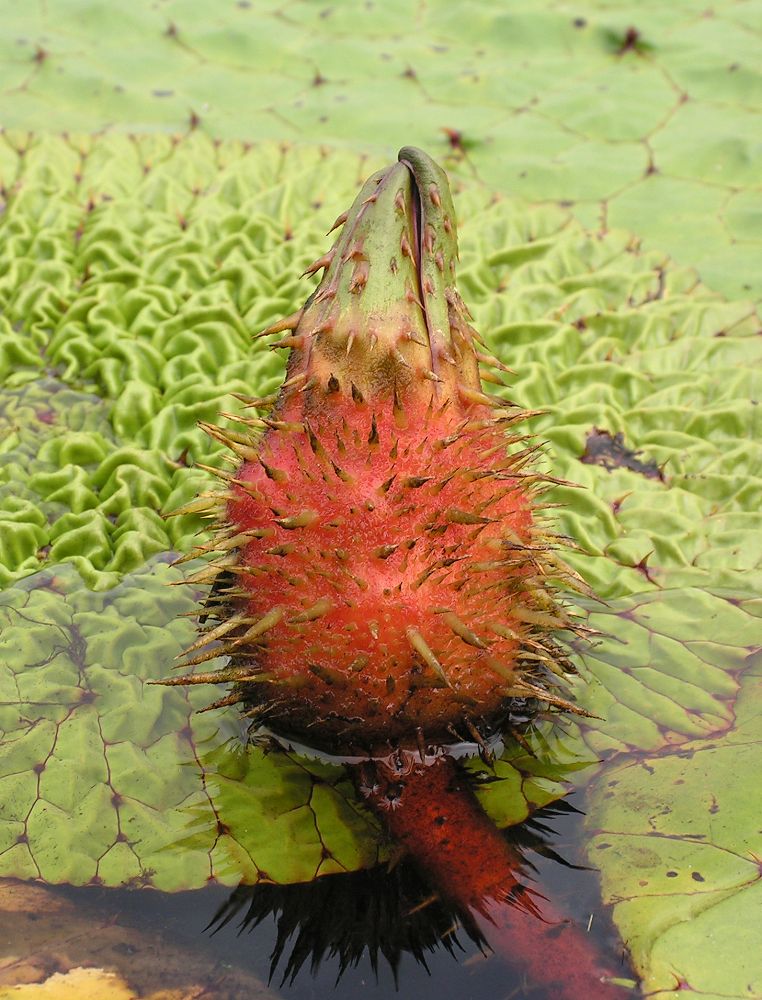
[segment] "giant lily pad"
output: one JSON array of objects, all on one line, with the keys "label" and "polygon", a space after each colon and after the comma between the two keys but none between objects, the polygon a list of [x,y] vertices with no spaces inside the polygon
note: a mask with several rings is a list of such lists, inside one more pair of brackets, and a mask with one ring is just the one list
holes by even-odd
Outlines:
[{"label": "giant lily pad", "polygon": [[762,661],[757,653],[746,666],[732,704],[726,732],[662,747],[657,754],[643,753],[612,762],[592,784],[587,822],[592,836],[587,854],[602,871],[604,900],[614,905],[614,917],[643,976],[644,990],[662,1000],[689,996],[756,997],[762,994],[762,963],[758,941],[762,839],[758,821],[762,810],[762,790],[756,778],[762,767],[762,748],[759,705],[762,694]]},{"label": "giant lily pad", "polygon": [[[186,463],[220,461],[220,450],[195,425],[237,405],[230,392],[269,392],[282,376],[282,362],[249,335],[300,305],[310,287],[296,276],[326,246],[323,234],[372,165],[360,157],[305,148],[213,143],[197,132],[179,141],[163,137],[41,138],[9,133],[0,139],[0,178],[14,179],[0,223],[14,265],[0,280],[0,339],[15,351],[7,375],[12,394],[0,400],[0,419],[9,433],[0,465],[0,516],[22,541],[0,550],[2,580],[23,577],[43,566],[46,558],[75,560],[91,586],[105,588],[164,546],[187,550],[200,523],[190,517],[162,524],[155,515],[195,496],[209,478]],[[509,393],[525,405],[549,409],[533,426],[553,444],[553,471],[585,486],[586,490],[559,489],[555,498],[569,503],[559,523],[584,549],[577,564],[602,596],[634,592],[653,585],[736,585],[738,571],[750,578],[759,556],[761,446],[749,440],[758,381],[747,366],[758,355],[757,320],[748,304],[723,301],[659,253],[641,253],[627,235],[590,236],[559,208],[499,199],[472,183],[457,192],[461,237],[460,287],[491,347],[519,373]],[[662,478],[579,462],[593,427],[624,435],[625,444],[664,468]],[[54,384],[29,385],[40,376],[41,356],[64,384],[88,394],[94,410],[85,427],[86,398],[77,406],[44,402]]]},{"label": "giant lily pad", "polygon": [[753,2],[669,6],[646,0],[633,7],[583,0],[570,8],[535,2],[481,3],[477,9],[440,2],[367,3],[359,15],[342,4],[206,4],[195,0],[114,10],[112,4],[68,1],[64,7],[18,5],[6,12],[0,64],[0,107],[5,125],[22,129],[52,128],[96,132],[110,126],[132,131],[207,129],[214,137],[337,143],[390,155],[404,142],[452,154],[452,166],[468,177],[475,171],[489,185],[536,200],[563,201],[590,227],[626,226],[683,262],[699,266],[704,279],[727,294],[759,296],[759,207],[754,160],[762,84],[758,56],[759,11]]},{"label": "giant lily pad", "polygon": [[[246,731],[237,713],[198,713],[215,695],[215,688],[183,690],[150,683],[167,677],[180,651],[193,637],[193,623],[185,614],[196,607],[201,595],[183,583],[180,570],[159,557],[105,593],[88,589],[71,563],[52,567],[0,592],[0,653],[3,663],[0,696],[0,874],[55,883],[153,887],[172,891],[202,887],[211,879],[227,885],[265,880],[283,883],[310,881],[317,876],[371,866],[387,851],[374,819],[362,809],[342,766],[282,751],[246,746]],[[584,746],[569,749],[563,761],[546,751],[536,758],[513,747],[498,766],[499,781],[483,792],[485,804],[500,824],[518,823],[535,808],[564,794],[574,771],[594,759]]]},{"label": "giant lily pad", "polygon": [[[87,589],[71,565],[54,567],[5,590],[1,595],[3,672],[1,771],[2,801],[0,865],[4,874],[77,884],[149,885],[172,890],[202,886],[210,877],[226,884],[265,879],[281,882],[308,881],[317,875],[365,867],[378,861],[383,848],[375,822],[363,811],[341,766],[245,746],[237,713],[197,713],[213,694],[150,685],[150,681],[166,677],[179,650],[192,636],[192,622],[181,614],[192,609],[200,596],[190,588],[169,586],[182,581],[181,572],[160,559],[103,594]],[[501,824],[515,823],[593,773],[597,759],[578,734],[543,728],[535,738],[535,755],[511,746],[496,766],[497,780],[479,791],[486,810]],[[661,639],[679,645],[685,609],[695,606],[696,592],[678,590],[647,606],[664,613],[637,617],[648,597],[620,601],[618,616],[635,623],[627,641],[633,652]],[[724,602],[715,613],[718,630],[728,638],[715,652],[685,653],[682,666],[689,669],[701,661],[712,676],[721,702],[734,680],[743,641],[735,606]],[[649,676],[675,686],[673,712],[695,713],[675,675],[675,656],[667,649],[649,656]],[[634,657],[621,657],[621,641],[614,637],[603,642],[590,669],[598,672],[609,659],[626,678]],[[588,703],[611,694],[593,680]],[[597,614],[595,624],[609,624],[616,614]],[[640,739],[640,729],[630,723],[629,739]],[[600,726],[618,731],[615,719]],[[667,715],[668,735],[677,724]],[[711,725],[721,708],[708,714]]]}]

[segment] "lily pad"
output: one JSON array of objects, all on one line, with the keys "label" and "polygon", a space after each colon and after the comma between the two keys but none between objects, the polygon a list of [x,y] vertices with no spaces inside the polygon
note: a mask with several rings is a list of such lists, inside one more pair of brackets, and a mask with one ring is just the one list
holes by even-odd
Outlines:
[{"label": "lily pad", "polygon": [[[3,660],[0,700],[0,875],[79,885],[154,887],[169,891],[201,887],[211,880],[233,886],[243,881],[306,882],[318,876],[370,867],[386,856],[387,849],[374,819],[362,808],[344,767],[271,748],[246,746],[246,731],[237,712],[199,713],[216,691],[158,686],[150,682],[167,677],[179,653],[191,641],[195,628],[186,614],[198,606],[201,594],[183,583],[183,574],[160,556],[107,592],[95,592],[85,587],[74,566],[66,563],[30,577],[0,592],[0,651]],[[581,761],[568,753],[569,768],[548,753],[536,758],[514,747],[499,764],[498,781],[484,791],[485,805],[501,824],[520,822],[536,807],[563,795],[568,787],[567,772],[591,761],[590,753]]]},{"label": "lily pad", "polygon": [[[9,133],[0,136],[0,177],[14,178],[0,224],[13,265],[0,280],[0,333],[13,354],[0,403],[0,519],[10,526],[0,546],[0,582],[25,577],[51,560],[73,560],[93,588],[109,588],[157,551],[191,548],[201,521],[188,517],[163,522],[157,515],[195,497],[210,479],[192,464],[221,462],[221,449],[195,426],[241,406],[231,393],[269,393],[282,377],[283,361],[250,335],[301,305],[312,285],[297,275],[326,248],[324,233],[375,163],[352,153],[269,144],[214,143],[197,131],[177,141],[161,135],[48,138]],[[532,427],[551,443],[553,472],[586,488],[559,488],[552,499],[567,503],[557,522],[583,548],[576,564],[602,597],[632,593],[652,586],[717,585],[752,588],[760,554],[762,446],[748,435],[758,417],[758,320],[747,303],[724,301],[660,253],[641,253],[627,234],[590,235],[557,206],[530,206],[517,199],[498,199],[473,181],[456,190],[461,240],[460,287],[489,345],[518,374],[505,392],[526,406],[547,409]],[[662,469],[662,479],[581,462],[593,427],[622,437],[622,445]]]},{"label": "lily pad", "polygon": [[721,739],[714,736],[662,747],[657,754],[644,753],[611,762],[593,783],[588,800],[589,858],[601,871],[604,900],[614,906],[613,916],[642,975],[644,991],[660,1000],[676,1000],[687,996],[748,998],[762,995],[762,969],[756,916],[760,903],[762,840],[758,819],[762,811],[762,790],[755,777],[762,767],[762,748],[759,707],[762,694],[762,660],[758,652],[746,666],[734,701],[730,728]]},{"label": "lily pad", "polygon": [[[197,606],[200,595],[182,582],[181,572],[160,557],[104,594],[86,588],[72,565],[58,566],[20,582],[0,594],[4,670],[0,754],[0,873],[55,883],[149,886],[170,890],[198,887],[213,879],[227,885],[263,880],[289,882],[375,865],[386,849],[374,820],[360,806],[344,768],[294,754],[246,746],[237,712],[198,714],[214,690],[166,688],[149,683],[167,676],[176,656],[193,634],[192,622],[182,614]],[[609,729],[622,736],[624,727],[614,718],[583,734],[544,724],[531,736],[535,753],[510,745],[479,793],[486,811],[501,825],[512,825],[597,772],[601,742],[612,745]],[[622,600],[615,612],[590,617],[599,627],[617,617],[632,624],[626,643],[632,655],[623,657],[619,636],[605,638],[588,668],[594,675],[609,658],[618,671],[608,686],[616,693],[618,677],[637,676],[639,654],[645,649],[652,674],[675,686],[672,713],[664,717],[668,736],[675,731],[673,713],[695,711],[676,672],[674,650],[685,638],[686,610],[696,607],[696,592],[684,591]],[[727,729],[725,707],[736,688],[745,612],[718,598],[714,620],[726,644],[683,653],[688,670],[702,664],[718,691],[707,717]],[[587,690],[589,706],[613,695],[594,679]],[[639,738],[641,722],[628,730],[632,741]]]},{"label": "lily pad", "polygon": [[358,16],[341,4],[283,6],[232,2],[210,8],[198,0],[114,11],[111,4],[68,1],[54,9],[20,4],[6,12],[0,64],[0,117],[7,127],[97,132],[109,127],[134,132],[206,130],[214,138],[328,143],[390,157],[402,143],[413,143],[450,159],[450,168],[469,178],[475,173],[492,188],[537,200],[566,203],[589,227],[627,226],[654,247],[700,269],[703,279],[726,294],[759,297],[760,227],[751,225],[754,213],[740,202],[741,230],[727,219],[736,195],[756,183],[754,136],[758,133],[762,84],[758,56],[758,11],[753,3],[718,3],[709,8],[644,0],[635,9],[583,0],[568,9],[546,2],[482,3],[476,8],[442,3],[367,3]]}]

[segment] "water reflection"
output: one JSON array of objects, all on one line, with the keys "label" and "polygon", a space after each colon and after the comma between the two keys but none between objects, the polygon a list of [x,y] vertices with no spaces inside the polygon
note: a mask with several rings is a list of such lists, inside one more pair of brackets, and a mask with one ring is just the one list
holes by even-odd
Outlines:
[{"label": "water reflection", "polygon": [[391,864],[359,872],[341,874],[290,885],[240,885],[219,909],[209,925],[215,933],[234,922],[240,932],[252,931],[272,919],[277,929],[270,959],[270,978],[293,985],[299,973],[316,975],[327,960],[336,968],[336,982],[366,959],[376,976],[384,959],[399,988],[401,960],[408,955],[428,972],[430,957],[439,950],[461,958],[476,947],[484,955],[495,951],[519,979],[518,996],[542,995],[581,1000],[626,996],[622,989],[605,981],[625,972],[620,963],[598,953],[597,942],[563,914],[534,883],[536,865],[529,854],[575,871],[586,870],[565,860],[555,849],[552,819],[579,813],[562,799],[507,831],[499,831],[482,810],[471,787],[473,779],[452,757],[440,752],[422,761],[418,753],[397,752],[384,759],[352,764],[348,767],[359,793],[381,821],[382,828],[392,845]]},{"label": "water reflection", "polygon": [[[299,974],[316,976],[327,963],[337,982],[350,970],[360,969],[367,963],[375,976],[379,975],[381,962],[387,963],[397,989],[407,981],[400,982],[400,970],[408,956],[430,973],[433,969],[446,974],[445,968],[435,960],[439,952],[461,962],[473,961],[475,950],[486,956],[492,953],[489,928],[486,933],[472,909],[444,896],[433,880],[408,856],[398,856],[389,864],[362,871],[342,874],[291,885],[239,885],[221,905],[208,925],[214,935],[232,925],[239,934],[263,931],[270,921],[276,926],[268,973],[272,981],[293,986]],[[547,880],[549,867],[593,874],[588,869],[563,858],[554,847],[558,839],[555,821],[581,818],[581,813],[570,803],[562,800],[535,813],[529,820],[500,834],[508,849],[517,858],[517,872],[526,888],[532,885],[539,867]],[[521,996],[530,996],[535,989],[522,977]],[[588,893],[595,893],[595,878],[586,878]],[[579,894],[580,877],[569,880]],[[503,973],[504,983],[512,980]]]}]

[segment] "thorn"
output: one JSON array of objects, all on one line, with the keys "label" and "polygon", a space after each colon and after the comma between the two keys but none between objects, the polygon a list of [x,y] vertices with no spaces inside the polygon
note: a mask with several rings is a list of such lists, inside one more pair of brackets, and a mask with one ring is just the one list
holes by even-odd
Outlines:
[{"label": "thorn", "polygon": [[[503,379],[491,372],[480,369],[479,374],[482,382],[485,382],[496,385],[501,387],[505,385]],[[277,345],[272,345],[272,347],[284,345],[280,343]],[[299,338],[290,338],[290,340],[301,339]]]},{"label": "thorn", "polygon": [[275,404],[279,394],[274,393],[264,397],[255,398],[234,392],[230,394],[244,404],[246,408],[268,408]]},{"label": "thorn", "polygon": [[348,247],[342,258],[342,262],[345,263],[351,260],[356,262],[362,260],[367,259],[362,247],[362,240],[358,240]]},{"label": "thorn", "polygon": [[314,274],[318,270],[328,268],[333,260],[335,253],[335,247],[316,260],[305,269],[300,276],[302,277]]},{"label": "thorn", "polygon": [[296,545],[292,543],[288,543],[280,545],[274,546],[265,550],[265,555],[273,555],[283,557],[290,555],[295,551]]},{"label": "thorn", "polygon": [[284,470],[273,467],[267,464],[261,456],[255,452],[255,456],[260,465],[268,478],[274,482],[281,484],[286,484],[289,480],[288,473]]},{"label": "thorn", "polygon": [[196,655],[186,659],[176,665],[179,668],[195,666],[208,661],[216,659],[220,657],[229,655],[231,650],[223,646]]},{"label": "thorn", "polygon": [[443,613],[442,618],[446,625],[467,644],[476,648],[483,649],[488,648],[488,644],[481,639],[473,632],[452,612],[448,612]]},{"label": "thorn", "polygon": [[158,684],[164,686],[184,686],[200,684],[215,684],[241,681],[251,676],[251,672],[243,668],[237,667],[235,668],[223,668],[217,671],[210,671],[163,679],[149,683]]},{"label": "thorn", "polygon": [[454,508],[449,508],[445,513],[445,520],[451,523],[469,525],[481,525],[493,523],[493,519],[487,518]]},{"label": "thorn", "polygon": [[288,619],[288,624],[296,624],[315,620],[327,614],[333,607],[332,602],[327,598],[322,598],[309,608]]},{"label": "thorn", "polygon": [[264,615],[256,624],[240,637],[239,641],[241,644],[249,642],[264,634],[280,622],[284,614],[283,608],[276,608]]},{"label": "thorn", "polygon": [[243,623],[244,616],[240,615],[236,615],[212,629],[186,649],[183,654],[179,654],[183,657],[200,649],[225,635],[229,632]]},{"label": "thorn", "polygon": [[492,657],[485,657],[486,665],[495,673],[504,679],[512,682],[515,677],[515,670],[507,665]]},{"label": "thorn", "polygon": [[545,612],[518,606],[520,607],[511,607],[510,612],[511,617],[516,618],[517,620],[547,628],[554,629],[565,629],[569,628],[570,623],[566,620],[560,617],[549,614]]},{"label": "thorn", "polygon": [[305,342],[305,338],[302,334],[297,336],[293,336],[281,338],[280,340],[269,345],[269,350],[273,351],[281,349],[299,349],[303,348]]},{"label": "thorn", "polygon": [[464,716],[463,720],[470,734],[478,746],[480,755],[486,763],[493,763],[495,759],[495,755],[492,750],[488,747],[481,733],[478,728],[468,716]]},{"label": "thorn", "polygon": [[332,372],[328,380],[326,390],[328,394],[332,394],[338,392],[340,389],[340,385],[339,381]]},{"label": "thorn", "polygon": [[303,307],[286,317],[273,323],[262,331],[253,336],[257,339],[290,330],[296,329],[303,315],[304,309]]},{"label": "thorn", "polygon": [[166,518],[197,514],[212,513],[221,509],[220,504],[205,498],[201,498],[183,505],[164,515]]},{"label": "thorn", "polygon": [[310,526],[318,520],[319,516],[317,512],[313,510],[306,510],[296,515],[275,519],[275,523],[287,530],[293,530],[297,528],[306,527]]},{"label": "thorn", "polygon": [[[567,675],[575,672],[571,663],[567,660],[567,668],[564,670],[561,664],[555,660],[548,652],[538,653],[521,649],[521,659],[525,661],[528,660],[542,663],[548,669],[557,676],[565,680]],[[536,649],[540,644],[532,644]]]},{"label": "thorn", "polygon": [[463,385],[459,384],[457,388],[462,399],[466,402],[472,404],[493,407],[501,405],[502,401],[495,398],[484,393]]},{"label": "thorn", "polygon": [[[555,695],[541,687],[531,684],[522,678],[521,680],[517,682],[515,690],[519,691],[518,697],[526,697],[527,693],[531,696],[548,703],[556,707],[564,709],[578,715],[590,718],[599,718],[599,717],[568,700]],[[508,693],[516,697],[516,693],[510,691]]]},{"label": "thorn", "polygon": [[380,440],[377,427],[375,412],[372,416],[371,425],[371,430],[368,439],[368,445],[377,445]]},{"label": "thorn", "polygon": [[330,228],[325,235],[330,235],[334,231],[341,226],[346,222],[349,214],[348,210],[341,213],[336,219]]},{"label": "thorn", "polygon": [[266,426],[266,425],[263,419],[258,417],[247,417],[229,412],[225,411],[220,411],[220,416],[225,419],[248,426],[262,428]]},{"label": "thorn", "polygon": [[222,480],[231,484],[237,485],[238,481],[235,475],[214,467],[196,461],[195,467],[209,473]]},{"label": "thorn", "polygon": [[429,187],[429,196],[432,202],[437,208],[441,207],[441,198],[439,190],[436,184],[432,183]]},{"label": "thorn", "polygon": [[335,685],[346,686],[348,679],[338,670],[319,664],[309,664],[308,670],[329,686]]},{"label": "thorn", "polygon": [[373,556],[380,559],[384,560],[388,558],[398,549],[399,545],[397,544],[388,544],[380,546],[373,550]]},{"label": "thorn", "polygon": [[204,433],[226,446],[230,447],[232,443],[236,443],[251,446],[254,440],[247,434],[242,433],[200,420],[196,424]]},{"label": "thorn", "polygon": [[396,385],[395,383],[393,394],[393,404],[392,409],[394,422],[397,427],[402,430],[406,429],[407,425],[407,417],[401,403]]},{"label": "thorn", "polygon": [[369,276],[369,262],[366,260],[360,260],[355,265],[351,279],[348,286],[349,293],[358,293],[362,291],[366,284]]},{"label": "thorn", "polygon": [[356,482],[356,478],[342,468],[335,462],[331,460],[332,467],[336,476],[346,484],[351,485]]},{"label": "thorn", "polygon": [[490,623],[487,627],[496,634],[504,638],[520,641],[521,637],[517,632],[507,626],[495,623]]},{"label": "thorn", "polygon": [[214,702],[202,709],[200,709],[198,715],[215,709],[222,708],[245,701],[246,697],[244,693],[240,692],[235,692]]},{"label": "thorn", "polygon": [[260,421],[263,425],[271,429],[282,431],[289,433],[304,433],[305,428],[303,423],[282,421],[265,418]]},{"label": "thorn", "polygon": [[416,629],[412,627],[407,627],[406,634],[408,640],[415,651],[428,666],[434,671],[437,676],[447,687],[452,689],[453,686],[447,677],[442,666],[420,632]]},{"label": "thorn", "polygon": [[412,369],[410,364],[401,353],[398,348],[392,348],[391,355],[397,363],[407,369]]},{"label": "thorn", "polygon": [[364,398],[361,392],[353,382],[351,384],[351,394],[354,402],[358,404],[362,404],[364,402]]},{"label": "thorn", "polygon": [[475,355],[478,361],[482,363],[499,369],[499,370],[512,375],[517,375],[516,371],[510,368],[497,358],[480,351],[476,351]]},{"label": "thorn", "polygon": [[505,560],[494,560],[490,561],[478,562],[469,564],[468,571],[477,573],[497,571],[504,567],[508,566],[521,565],[525,561]]},{"label": "thorn", "polygon": [[311,425],[306,420],[304,425],[306,430],[310,447],[314,455],[319,458],[325,459],[327,456],[325,451],[317,435]]},{"label": "thorn", "polygon": [[306,381],[308,376],[307,376],[306,372],[298,372],[298,373],[284,381],[281,386],[280,391],[289,390]]}]

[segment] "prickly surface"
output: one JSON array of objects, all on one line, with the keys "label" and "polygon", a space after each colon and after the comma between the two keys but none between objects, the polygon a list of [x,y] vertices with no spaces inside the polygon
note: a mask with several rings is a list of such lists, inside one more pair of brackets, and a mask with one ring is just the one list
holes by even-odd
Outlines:
[{"label": "prickly surface", "polygon": [[214,624],[191,650],[190,664],[202,662],[220,652],[210,641],[221,639],[232,665],[217,674],[179,678],[179,682],[235,681],[237,690],[223,702],[243,701],[267,724],[322,744],[371,748],[387,741],[470,737],[501,719],[514,698],[542,697],[567,707],[570,703],[547,690],[542,681],[571,668],[549,637],[550,630],[572,626],[551,596],[551,578],[572,575],[547,552],[549,539],[538,527],[532,503],[543,477],[530,464],[535,448],[520,434],[507,435],[529,415],[518,407],[483,393],[481,364],[500,366],[481,351],[455,284],[456,220],[446,175],[423,152],[404,147],[397,163],[367,180],[350,210],[336,221],[342,230],[332,249],[307,270],[325,269],[321,283],[302,309],[264,332],[290,331],[280,344],[292,349],[285,383],[275,400],[252,400],[250,406],[273,411],[248,423],[265,429],[261,436],[207,427],[243,461],[234,473],[219,473],[228,489],[209,500],[222,528],[209,550],[220,553],[200,579],[215,579]]}]

